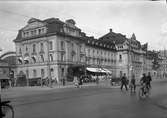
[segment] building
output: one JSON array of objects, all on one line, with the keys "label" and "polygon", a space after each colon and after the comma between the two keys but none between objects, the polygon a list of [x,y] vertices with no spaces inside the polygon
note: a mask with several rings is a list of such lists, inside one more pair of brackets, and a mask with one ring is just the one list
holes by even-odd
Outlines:
[{"label": "building", "polygon": [[165,78],[167,78],[167,50],[161,50],[159,51],[158,52],[158,58],[159,68],[157,70],[158,78],[162,78],[160,79]]},{"label": "building", "polygon": [[116,48],[114,43],[110,42],[102,41],[98,39],[96,39],[93,37],[89,37],[84,41],[86,41],[85,46],[86,44],[85,48],[86,54],[86,67],[91,68],[101,68],[103,72],[104,71],[107,71],[108,74],[112,74],[113,77],[116,77]]},{"label": "building", "polygon": [[146,56],[146,60],[144,64],[147,65],[144,67],[146,67],[145,71],[147,74],[149,71],[152,77],[152,79],[157,79],[158,77],[158,69],[154,68],[154,61],[156,57],[157,52],[148,50]]},{"label": "building", "polygon": [[20,30],[15,40],[14,41],[16,45],[17,67],[17,74],[20,75],[25,75],[27,79],[27,81],[29,81],[35,78],[49,78],[49,80],[55,80],[58,82],[67,77],[68,67],[74,65],[85,65],[85,44],[82,37],[84,35],[79,28],[75,26],[75,21],[71,19],[67,20],[63,22],[56,18],[50,18],[45,20],[41,20],[33,18],[28,21],[28,22],[26,26]]},{"label": "building", "polygon": [[0,60],[0,84],[1,88],[9,87],[10,86],[10,82],[9,71],[9,67],[8,63],[4,62],[6,61]]},{"label": "building", "polygon": [[14,86],[16,82],[16,73],[15,75],[16,71],[16,52],[10,51],[9,52],[3,53],[0,57],[1,62],[3,62],[3,64],[1,63],[3,66],[5,63],[5,69],[8,70],[7,73],[8,77],[11,81],[12,86]]},{"label": "building", "polygon": [[133,33],[131,38],[127,38],[126,36],[119,33],[116,33],[111,30],[113,29],[110,29],[110,32],[101,37],[99,40],[103,41],[110,42],[114,43],[116,46],[117,51],[116,56],[116,76],[119,77],[123,75],[123,73],[127,73],[126,74],[130,80],[133,73],[138,81],[139,81],[143,72],[145,72],[144,69],[144,61],[146,57],[146,50],[143,49],[142,46],[139,41],[136,40],[136,36]]},{"label": "building", "polygon": [[28,21],[26,26],[19,30],[17,37],[14,41],[16,46],[17,71],[16,70],[18,80],[23,80],[24,84],[30,84],[32,81],[36,81],[36,85],[40,83],[42,79],[48,79],[51,84],[52,79],[53,80],[59,83],[60,82],[65,79],[65,80],[69,81],[73,80],[73,76],[77,75],[79,73],[85,74],[88,71],[92,71],[92,69],[105,73],[112,74],[112,77],[120,77],[125,72],[130,80],[132,74],[135,74],[136,78],[139,79],[144,71],[146,73],[146,59],[147,45],[141,45],[139,41],[136,40],[135,34],[133,34],[131,38],[127,38],[126,36],[119,33],[113,32],[111,28],[110,30],[111,31],[98,39],[96,39],[93,37],[89,37],[77,27],[75,21],[72,19],[67,20],[64,22],[56,18],[50,18],[45,20],[41,20],[32,18]]}]

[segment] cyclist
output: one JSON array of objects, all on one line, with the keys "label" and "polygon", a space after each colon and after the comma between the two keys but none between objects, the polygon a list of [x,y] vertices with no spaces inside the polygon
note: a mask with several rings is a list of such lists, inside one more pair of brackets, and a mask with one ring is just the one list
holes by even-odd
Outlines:
[{"label": "cyclist", "polygon": [[142,95],[145,94],[146,94],[147,90],[146,91],[147,85],[147,81],[148,83],[147,78],[145,73],[143,73],[143,76],[140,81],[142,88],[141,87],[142,91]]}]

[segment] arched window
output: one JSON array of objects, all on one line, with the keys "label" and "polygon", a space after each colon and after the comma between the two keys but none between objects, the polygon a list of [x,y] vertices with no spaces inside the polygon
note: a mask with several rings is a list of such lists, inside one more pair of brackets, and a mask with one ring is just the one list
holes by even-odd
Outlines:
[{"label": "arched window", "polygon": [[37,45],[33,44],[33,53],[36,52],[36,46]]},{"label": "arched window", "polygon": [[19,58],[18,61],[19,64],[23,64],[23,62],[22,58]]},{"label": "arched window", "polygon": [[40,55],[42,63],[43,61],[44,63],[44,56],[42,55]]},{"label": "arched window", "polygon": [[33,63],[36,63],[36,58],[34,56],[32,57]]},{"label": "arched window", "polygon": [[33,73],[33,74],[34,79],[37,75],[37,72],[34,68]]},{"label": "arched window", "polygon": [[41,69],[41,77],[44,77],[45,76],[45,72],[44,69]]}]

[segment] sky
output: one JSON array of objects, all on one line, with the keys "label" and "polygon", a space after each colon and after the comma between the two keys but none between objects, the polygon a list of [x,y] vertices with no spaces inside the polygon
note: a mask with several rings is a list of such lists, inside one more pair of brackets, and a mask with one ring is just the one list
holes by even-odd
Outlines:
[{"label": "sky", "polygon": [[141,44],[148,43],[149,49],[152,50],[160,50],[167,49],[167,5],[165,1],[157,1],[152,2],[143,0],[139,1],[107,1],[83,1],[78,1],[25,1],[21,2],[17,1],[6,1],[0,2],[0,23],[1,21],[0,30],[0,48],[2,49],[2,53],[9,51],[15,51],[15,45],[13,41],[16,37],[19,29],[20,29],[26,25],[28,20],[32,17],[37,18],[42,20],[53,17],[58,18],[63,21],[71,18],[75,20],[78,27],[89,36],[95,36],[93,37],[98,38],[109,32],[109,28],[110,29],[117,33],[121,33],[129,38],[134,33],[135,33],[137,40],[141,42]]}]

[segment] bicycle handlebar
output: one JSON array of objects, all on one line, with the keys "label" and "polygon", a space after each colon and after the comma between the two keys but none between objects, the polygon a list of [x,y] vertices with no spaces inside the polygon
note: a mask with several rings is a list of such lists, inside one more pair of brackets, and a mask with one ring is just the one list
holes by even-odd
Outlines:
[{"label": "bicycle handlebar", "polygon": [[12,101],[2,101],[0,104],[0,105],[4,105],[10,103]]}]

